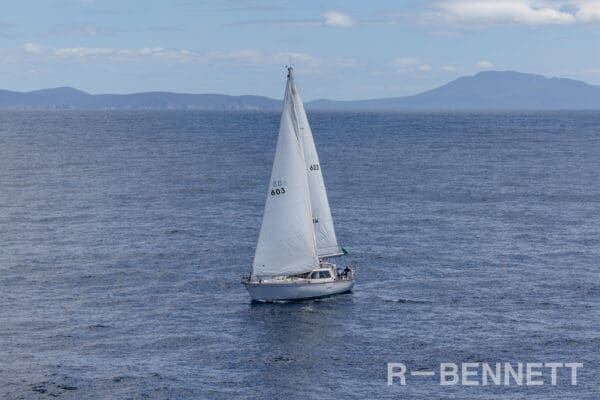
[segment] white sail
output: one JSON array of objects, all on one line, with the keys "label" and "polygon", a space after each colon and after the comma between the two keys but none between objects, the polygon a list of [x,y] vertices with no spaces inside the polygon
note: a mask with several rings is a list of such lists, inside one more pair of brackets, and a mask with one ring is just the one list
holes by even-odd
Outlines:
[{"label": "white sail", "polygon": [[312,210],[312,217],[314,225],[318,254],[319,257],[329,257],[343,254],[338,244],[327,194],[323,178],[322,171],[313,136],[302,101],[292,79],[292,86],[299,126],[302,135],[306,170],[308,177],[309,188]]},{"label": "white sail", "polygon": [[319,266],[313,225],[307,174],[306,175],[302,138],[299,134],[298,124],[294,105],[293,84],[290,71],[287,83],[275,155],[262,223],[253,264],[253,277],[280,276],[288,276],[310,271]]}]

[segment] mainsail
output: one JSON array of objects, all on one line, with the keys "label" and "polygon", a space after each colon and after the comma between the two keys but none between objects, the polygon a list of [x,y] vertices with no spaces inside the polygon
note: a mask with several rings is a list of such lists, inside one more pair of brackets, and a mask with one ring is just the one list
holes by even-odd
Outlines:
[{"label": "mainsail", "polygon": [[293,275],[310,271],[318,267],[319,263],[313,223],[308,178],[305,167],[303,141],[296,112],[294,87],[290,68],[285,92],[284,103],[270,183],[260,232],[253,264],[253,277]]},{"label": "mainsail", "polygon": [[328,257],[341,255],[343,254],[338,244],[327,194],[323,178],[322,171],[312,133],[303,104],[292,78],[291,80],[292,90],[298,123],[303,140],[304,155],[310,193],[312,212],[312,218],[314,225],[318,254],[319,257]]}]

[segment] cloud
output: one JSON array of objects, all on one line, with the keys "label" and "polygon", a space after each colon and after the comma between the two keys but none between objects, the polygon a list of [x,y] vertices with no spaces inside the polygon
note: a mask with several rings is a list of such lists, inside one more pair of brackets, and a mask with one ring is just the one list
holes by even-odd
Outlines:
[{"label": "cloud", "polygon": [[396,66],[401,67],[411,67],[415,66],[419,63],[419,59],[412,57],[399,57],[395,59],[391,62]]},{"label": "cloud", "polygon": [[459,24],[492,25],[509,24],[538,25],[563,25],[583,23],[600,23],[600,0],[458,0],[437,0],[429,4],[436,10],[434,17],[450,23]]},{"label": "cloud", "polygon": [[318,68],[332,67],[343,68],[357,68],[362,66],[358,61],[352,58],[334,58],[326,59],[313,55],[299,52],[273,53],[266,53],[253,49],[243,49],[231,51],[220,51],[202,52],[186,49],[179,49],[156,47],[147,47],[135,49],[99,47],[49,47],[27,42],[21,50],[26,56],[35,57],[47,61],[94,62],[98,61],[119,63],[136,62],[169,62],[214,66],[233,65],[231,66],[250,65],[256,66],[267,65],[284,65],[288,63],[291,57],[293,63],[307,69],[314,70]]},{"label": "cloud", "polygon": [[493,63],[489,61],[485,60],[481,60],[476,64],[477,68],[481,69],[485,69],[487,70],[492,69],[495,67]]},{"label": "cloud", "polygon": [[456,67],[452,65],[442,65],[440,68],[440,69],[442,72],[446,72],[453,73],[458,72],[459,69]]},{"label": "cloud", "polygon": [[392,64],[396,69],[397,72],[406,72],[413,71],[428,72],[433,70],[432,66],[428,64],[422,62],[418,58],[414,57],[398,57],[392,60]]},{"label": "cloud", "polygon": [[23,47],[25,52],[31,54],[44,54],[45,50],[45,48],[41,46],[31,43],[26,43]]},{"label": "cloud", "polygon": [[347,14],[337,11],[327,11],[322,14],[320,19],[283,19],[238,21],[229,25],[234,26],[250,26],[267,27],[271,26],[280,27],[323,27],[348,28],[356,26],[359,22],[355,21],[352,17]]},{"label": "cloud", "polygon": [[600,23],[600,1],[595,1],[592,0],[588,1],[577,1],[577,10],[575,14],[576,20],[585,23]]},{"label": "cloud", "polygon": [[320,27],[324,26],[324,22],[321,20],[298,20],[276,19],[271,20],[253,20],[239,21],[229,24],[230,26],[241,27]]},{"label": "cloud", "polygon": [[347,28],[356,25],[356,22],[348,15],[344,13],[336,11],[330,11],[323,13],[324,23],[325,26]]},{"label": "cloud", "polygon": [[256,64],[264,62],[265,58],[263,54],[253,49],[245,49],[234,51],[219,51],[202,53],[184,49],[174,49],[158,47],[148,47],[136,49],[92,47],[65,47],[59,48],[43,46],[27,42],[23,47],[24,52],[31,55],[43,56],[47,59],[56,60],[66,60],[86,62],[101,60],[115,62],[172,61],[186,63],[217,63],[227,61],[249,64]]}]

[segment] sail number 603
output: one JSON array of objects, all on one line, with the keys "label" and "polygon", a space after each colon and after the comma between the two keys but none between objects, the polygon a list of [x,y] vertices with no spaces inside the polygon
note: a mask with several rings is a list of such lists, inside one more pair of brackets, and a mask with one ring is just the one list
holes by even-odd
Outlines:
[{"label": "sail number 603", "polygon": [[309,169],[312,171],[318,171],[320,168],[319,164],[311,164]]},{"label": "sail number 603", "polygon": [[284,180],[274,180],[272,181],[272,185],[273,189],[271,191],[271,195],[273,196],[280,195],[286,193],[286,191],[284,186],[285,184],[286,186],[287,182],[284,178]]}]

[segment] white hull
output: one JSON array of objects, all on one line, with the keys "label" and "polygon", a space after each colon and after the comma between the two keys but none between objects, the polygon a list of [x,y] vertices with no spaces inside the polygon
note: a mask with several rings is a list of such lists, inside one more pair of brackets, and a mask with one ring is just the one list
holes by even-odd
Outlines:
[{"label": "white hull", "polygon": [[354,279],[347,279],[345,280],[338,280],[326,282],[309,282],[305,281],[297,282],[268,283],[248,282],[243,282],[250,295],[252,300],[265,302],[309,299],[333,295],[347,292],[351,290],[354,284]]}]

